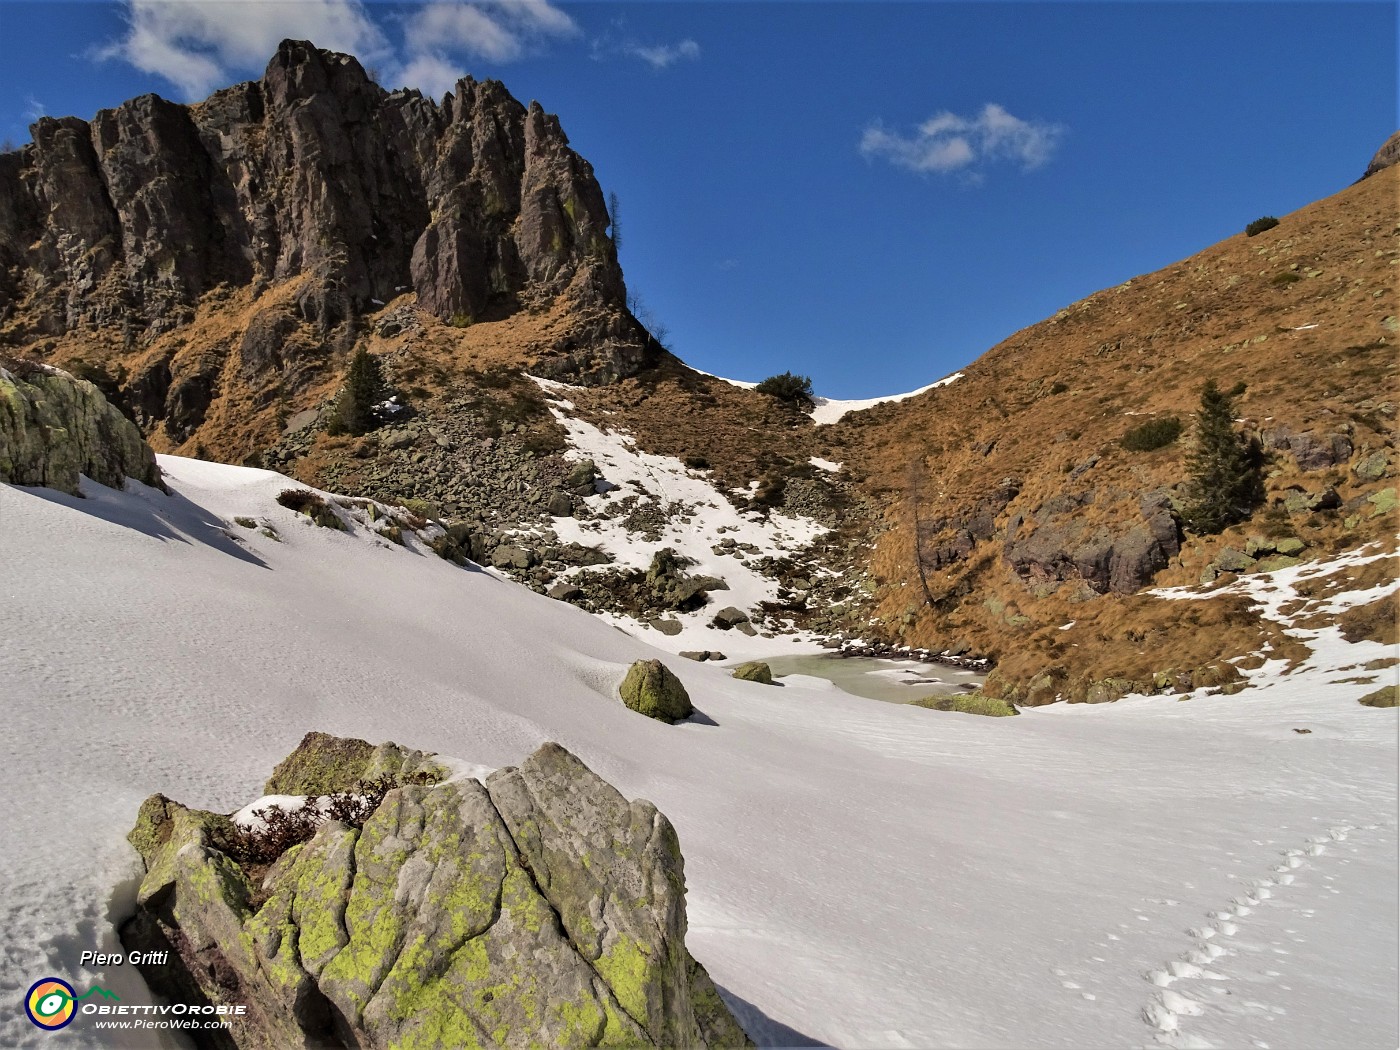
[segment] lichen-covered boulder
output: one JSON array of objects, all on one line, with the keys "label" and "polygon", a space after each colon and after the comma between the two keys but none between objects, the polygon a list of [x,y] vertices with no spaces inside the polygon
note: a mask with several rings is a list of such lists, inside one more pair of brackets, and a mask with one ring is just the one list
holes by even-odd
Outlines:
[{"label": "lichen-covered boulder", "polygon": [[620,687],[621,698],[630,709],[659,720],[673,722],[685,719],[693,713],[693,707],[685,687],[675,675],[659,660],[643,660],[632,663]]},{"label": "lichen-covered boulder", "polygon": [[375,746],[362,740],[311,731],[305,735],[296,749],[276,767],[264,786],[264,795],[320,795],[351,790],[356,783],[372,780],[382,775],[401,776],[422,772],[433,773],[436,779],[444,779],[449,771],[421,752],[405,749],[391,742]]},{"label": "lichen-covered boulder", "polygon": [[1391,684],[1371,692],[1359,698],[1359,703],[1363,705],[1377,708],[1396,707],[1400,693],[1396,685]]},{"label": "lichen-covered boulder", "polygon": [[[545,744],[517,768],[498,770],[484,785],[475,779],[406,783],[389,791],[358,825],[328,817],[270,863],[251,864],[240,854],[249,836],[225,816],[191,810],[158,795],[147,800],[129,837],[147,865],[135,915],[120,931],[129,950],[167,950],[169,962],[142,971],[157,992],[180,1001],[246,1005],[246,1015],[231,1017],[227,1044],[244,1049],[341,1045],[365,1048],[500,1046],[751,1046],[700,964],[685,951],[684,867],[675,830],[649,802],[627,800],[559,745]],[[432,757],[397,747],[311,734],[268,784],[349,789],[373,776],[445,773]]]},{"label": "lichen-covered boulder", "polygon": [[138,428],[112,405],[95,385],[49,366],[0,358],[0,481],[18,485],[47,486],[77,495],[80,473],[106,486],[121,489],[127,476],[157,488],[162,485],[154,453],[145,442]]},{"label": "lichen-covered boulder", "polygon": [[1019,715],[1019,710],[1012,704],[1004,700],[979,693],[949,694],[935,695],[910,701],[910,705],[934,710],[998,717],[1013,716]]},{"label": "lichen-covered boulder", "polygon": [[759,661],[751,661],[742,664],[733,669],[732,677],[736,679],[771,685],[774,682],[770,666],[765,662]]}]

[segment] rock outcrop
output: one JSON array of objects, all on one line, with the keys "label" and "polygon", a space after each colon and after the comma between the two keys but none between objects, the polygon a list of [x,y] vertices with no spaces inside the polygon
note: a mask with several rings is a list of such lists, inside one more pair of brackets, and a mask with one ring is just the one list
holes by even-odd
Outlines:
[{"label": "rock outcrop", "polygon": [[1036,509],[1024,534],[1019,516],[1010,524],[1003,557],[1012,569],[1029,587],[1048,594],[1063,581],[1082,580],[1095,593],[1131,594],[1147,584],[1180,550],[1180,528],[1164,493],[1151,493],[1138,502],[1142,521],[1127,527],[1088,526],[1078,517],[1080,508],[1094,504],[1094,492],[1056,496]]},{"label": "rock outcrop", "polygon": [[[291,40],[282,42],[261,79],[221,90],[191,107],[146,94],[86,120],[42,118],[33,127],[33,143],[0,158],[0,321],[17,316],[16,342],[99,326],[121,329],[132,346],[190,320],[201,297],[218,288],[298,282],[292,314],[263,318],[242,340],[245,366],[266,367],[295,323],[353,339],[361,316],[411,289],[420,307],[458,326],[500,317],[567,295],[579,322],[543,350],[541,370],[604,382],[637,371],[659,350],[625,309],[626,292],[609,230],[611,219],[591,165],[571,149],[556,117],[516,101],[499,82],[464,79],[438,103],[408,89],[388,93],[371,80],[355,58]],[[210,375],[161,376],[169,361],[153,361],[142,387],[171,416],[176,396],[209,402]]]},{"label": "rock outcrop", "polygon": [[162,488],[157,460],[136,426],[115,408],[94,384],[54,368],[0,357],[0,482],[50,487],[77,494],[80,474],[110,487],[122,488],[127,477]]},{"label": "rock outcrop", "polygon": [[1395,131],[1378,150],[1369,163],[1364,173],[1363,178],[1370,176],[1400,161],[1400,131]]},{"label": "rock outcrop", "polygon": [[424,783],[446,772],[420,753],[312,733],[269,785],[370,793],[372,812],[342,821],[334,804],[306,836],[269,863],[246,862],[250,833],[223,816],[186,808],[157,794],[146,801],[130,837],[147,865],[135,915],[120,931],[130,949],[169,951],[169,962],[142,971],[155,990],[178,1001],[246,1009],[230,1019],[225,1045],[239,1047],[640,1046],[751,1047],[702,967],[685,949],[684,867],[676,832],[651,803],[627,800],[557,744],[545,744],[517,768],[500,769],[483,784],[473,778]]}]

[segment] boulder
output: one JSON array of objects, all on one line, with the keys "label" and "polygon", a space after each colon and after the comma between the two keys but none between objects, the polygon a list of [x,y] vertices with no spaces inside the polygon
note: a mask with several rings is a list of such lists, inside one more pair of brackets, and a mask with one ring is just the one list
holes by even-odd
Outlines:
[{"label": "boulder", "polygon": [[1224,547],[1212,562],[1219,571],[1237,573],[1249,571],[1255,567],[1255,559],[1240,551],[1230,547]]},{"label": "boulder", "polygon": [[736,679],[770,685],[774,684],[770,666],[766,662],[758,661],[751,661],[742,664],[733,669],[732,677]]},{"label": "boulder", "polygon": [[164,488],[154,454],[135,425],[104,397],[95,385],[52,367],[0,358],[0,481],[17,485],[47,486],[77,495],[80,474],[112,488],[123,488],[127,476],[154,487]]},{"label": "boulder", "polygon": [[569,495],[563,492],[556,492],[550,496],[547,505],[547,512],[554,517],[573,517],[573,504]]},{"label": "boulder", "polygon": [[685,719],[693,713],[693,707],[685,687],[675,675],[659,660],[639,660],[631,665],[620,687],[621,698],[628,708],[661,721],[674,722]]},{"label": "boulder", "polygon": [[682,651],[678,655],[684,658],[693,660],[699,662],[724,662],[727,658],[724,653],[716,651]]},{"label": "boulder", "polygon": [[712,618],[713,625],[722,629],[728,629],[740,624],[749,623],[749,617],[743,610],[730,606],[719,610]]},{"label": "boulder", "polygon": [[683,624],[678,620],[667,618],[653,618],[646,621],[649,626],[667,636],[674,636],[680,634],[683,628]]},{"label": "boulder", "polygon": [[1367,483],[1379,480],[1386,476],[1389,466],[1389,457],[1385,450],[1377,450],[1361,458],[1352,468],[1352,472],[1359,482]]},{"label": "boulder", "polygon": [[[339,1045],[375,1048],[420,1046],[581,1047],[602,1045],[752,1047],[704,970],[686,951],[684,864],[675,830],[649,801],[628,801],[558,744],[545,744],[518,766],[499,770],[488,778],[432,782],[432,773],[372,795],[368,812],[310,819],[297,843],[272,842],[268,832],[242,830],[227,817],[187,808],[158,794],[146,800],[129,837],[146,867],[134,916],[119,931],[127,950],[168,952],[167,962],[140,968],[155,991],[176,1001],[245,1006],[243,1015],[230,1015],[223,1046],[262,1048]],[[296,768],[301,780],[345,792],[367,790],[359,763],[377,754],[388,767],[413,765],[421,753],[316,735],[278,770]]]},{"label": "boulder", "polygon": [[491,562],[492,566],[500,569],[513,568],[522,570],[530,568],[537,560],[531,551],[509,544],[503,544],[495,548],[491,555]]},{"label": "boulder", "polygon": [[566,602],[573,602],[583,597],[584,592],[570,581],[561,581],[549,589],[547,597]]},{"label": "boulder", "polygon": [[979,693],[939,694],[910,701],[909,705],[926,709],[998,717],[1015,716],[1021,714],[1015,705],[1004,700]]},{"label": "boulder", "polygon": [[1396,685],[1390,684],[1360,697],[1358,702],[1365,706],[1380,708],[1395,708],[1400,698],[1400,689]]}]

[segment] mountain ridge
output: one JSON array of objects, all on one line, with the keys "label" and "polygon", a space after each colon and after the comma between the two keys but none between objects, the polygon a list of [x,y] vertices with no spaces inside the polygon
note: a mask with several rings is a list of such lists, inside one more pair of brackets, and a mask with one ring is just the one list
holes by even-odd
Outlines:
[{"label": "mountain ridge", "polygon": [[[580,425],[625,433],[634,452],[665,457],[667,477],[702,479],[719,499],[755,521],[777,513],[821,525],[803,548],[745,551],[767,594],[746,610],[761,634],[795,631],[995,658],[1007,697],[1029,703],[1029,683],[1048,674],[1059,684],[1035,697],[1103,698],[1195,675],[1230,678],[1226,663],[1259,641],[1259,619],[1222,606],[1218,620],[1238,623],[1211,638],[1185,637],[1144,592],[1153,585],[1212,582],[1246,569],[1377,540],[1394,516],[1395,364],[1398,171],[1382,148],[1365,178],[1251,238],[1241,233],[1182,261],[1093,294],[1000,342],[949,380],[818,425],[802,407],[694,370],[662,347],[630,313],[602,189],[553,116],[515,101],[500,82],[465,79],[440,102],[374,85],[355,59],[287,40],[260,79],[224,89],[189,107],[146,95],[85,121],[41,119],[32,145],[0,158],[0,348],[92,378],[140,427],[156,451],[269,467],[334,492],[404,502],[452,527],[452,554],[493,564],[534,588],[625,617],[649,637],[668,621],[610,551],[580,542],[616,522],[659,556],[665,529],[708,511],[675,503],[640,473],[611,501],[576,441]],[[1217,538],[1183,532],[1180,515],[1188,435],[1152,453],[1127,450],[1123,436],[1142,421],[1189,418],[1206,377],[1243,381],[1244,425],[1271,457],[1268,500],[1255,519]],[[326,424],[351,352],[374,354],[397,396],[394,418],[367,435],[331,435]],[[1155,666],[1136,635],[1170,642],[1187,667]],[[585,522],[580,541],[557,541],[569,519]]]}]

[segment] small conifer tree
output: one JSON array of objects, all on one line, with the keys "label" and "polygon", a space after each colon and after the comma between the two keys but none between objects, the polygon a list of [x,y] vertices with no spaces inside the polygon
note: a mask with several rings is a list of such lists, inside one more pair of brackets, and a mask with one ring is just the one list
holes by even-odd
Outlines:
[{"label": "small conifer tree", "polygon": [[1182,515],[1187,528],[1199,534],[1213,534],[1248,518],[1254,507],[1263,501],[1262,455],[1257,442],[1246,440],[1234,430],[1234,392],[1222,392],[1212,378],[1202,389],[1200,407],[1196,415],[1195,446],[1187,461],[1190,477],[1187,504]]},{"label": "small conifer tree", "polygon": [[384,397],[385,387],[381,366],[378,360],[361,347],[355,351],[348,368],[345,388],[337,400],[330,428],[332,432],[359,435],[373,429],[377,421],[372,407]]}]

